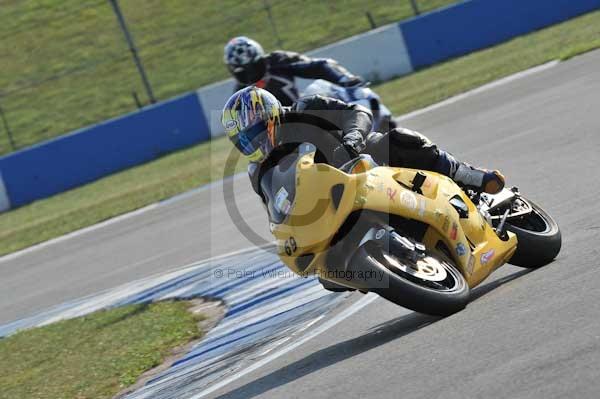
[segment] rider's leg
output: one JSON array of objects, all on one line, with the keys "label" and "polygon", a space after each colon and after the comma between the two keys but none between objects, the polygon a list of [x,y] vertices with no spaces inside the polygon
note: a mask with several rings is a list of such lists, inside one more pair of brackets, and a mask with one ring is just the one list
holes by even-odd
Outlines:
[{"label": "rider's leg", "polygon": [[372,133],[368,136],[366,152],[372,155],[377,163],[395,166],[401,166],[418,169],[432,170],[450,177],[461,185],[480,191],[495,193],[501,190],[504,186],[504,178],[499,171],[489,171],[485,169],[476,168],[466,163],[459,161],[449,153],[440,149],[425,136],[417,132],[403,128],[391,129],[388,133]]},{"label": "rider's leg", "polygon": [[434,170],[451,177],[455,181],[466,187],[485,192],[494,194],[502,190],[505,184],[505,177],[497,170],[492,171],[485,169],[475,167],[467,163],[457,161],[452,154],[439,149],[439,153],[435,168]]}]

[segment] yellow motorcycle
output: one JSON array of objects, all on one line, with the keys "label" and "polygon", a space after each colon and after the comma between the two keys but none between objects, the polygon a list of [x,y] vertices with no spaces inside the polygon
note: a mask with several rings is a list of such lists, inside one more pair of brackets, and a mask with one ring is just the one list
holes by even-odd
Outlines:
[{"label": "yellow motorcycle", "polygon": [[464,191],[448,177],[429,171],[379,166],[366,154],[338,168],[315,161],[316,147],[305,142],[263,175],[260,186],[266,199],[271,231],[276,239],[279,256],[286,265],[299,275],[317,274],[323,283],[339,288],[373,292],[399,305],[418,312],[435,315],[447,315],[463,309],[469,301],[469,290],[482,282],[495,270],[507,262],[524,267],[540,267],[552,261],[560,251],[561,235],[557,224],[543,209],[521,195],[515,187],[493,195]]}]

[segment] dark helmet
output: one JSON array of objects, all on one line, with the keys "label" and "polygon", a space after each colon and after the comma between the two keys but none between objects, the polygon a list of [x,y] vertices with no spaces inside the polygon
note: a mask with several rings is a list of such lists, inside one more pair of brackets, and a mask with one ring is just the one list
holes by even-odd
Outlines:
[{"label": "dark helmet", "polygon": [[264,57],[264,51],[259,43],[244,36],[232,38],[224,48],[224,61],[227,65],[230,72],[240,83],[247,84],[251,84],[260,80],[266,74],[266,63]]}]

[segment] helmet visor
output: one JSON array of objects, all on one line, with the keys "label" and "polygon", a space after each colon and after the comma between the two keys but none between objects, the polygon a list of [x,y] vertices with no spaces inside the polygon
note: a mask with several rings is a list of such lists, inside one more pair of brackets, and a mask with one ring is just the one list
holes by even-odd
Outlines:
[{"label": "helmet visor", "polygon": [[249,158],[250,161],[255,162],[261,162],[270,152],[273,148],[272,142],[269,136],[268,128],[265,122],[261,121],[248,128],[241,131],[236,135],[230,137],[233,143],[239,151]]}]

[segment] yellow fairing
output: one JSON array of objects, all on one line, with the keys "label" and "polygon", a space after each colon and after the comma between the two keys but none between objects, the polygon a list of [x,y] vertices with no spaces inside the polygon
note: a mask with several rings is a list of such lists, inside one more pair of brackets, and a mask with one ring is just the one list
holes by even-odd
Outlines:
[{"label": "yellow fairing", "polygon": [[[348,174],[326,164],[314,164],[312,153],[303,156],[297,164],[296,185],[296,196],[289,215],[282,224],[272,225],[272,231],[277,240],[279,255],[286,265],[298,274],[309,274],[325,268],[326,256],[331,240],[351,212],[361,209],[367,209],[419,221],[429,225],[423,240],[427,248],[434,251],[440,241],[449,249],[456,265],[472,288],[485,279],[490,273],[510,259],[516,248],[517,240],[513,233],[508,233],[508,240],[502,241],[480,214],[473,203],[451,179],[436,173],[402,168],[376,167],[362,173]],[[468,218],[461,218],[448,200],[458,195],[468,207]],[[417,172],[424,174],[426,178],[422,187],[422,195],[412,191],[412,182]],[[337,210],[332,199],[332,187],[343,184],[344,190]],[[311,260],[307,268],[299,267],[298,260],[304,254],[311,254]]]}]

